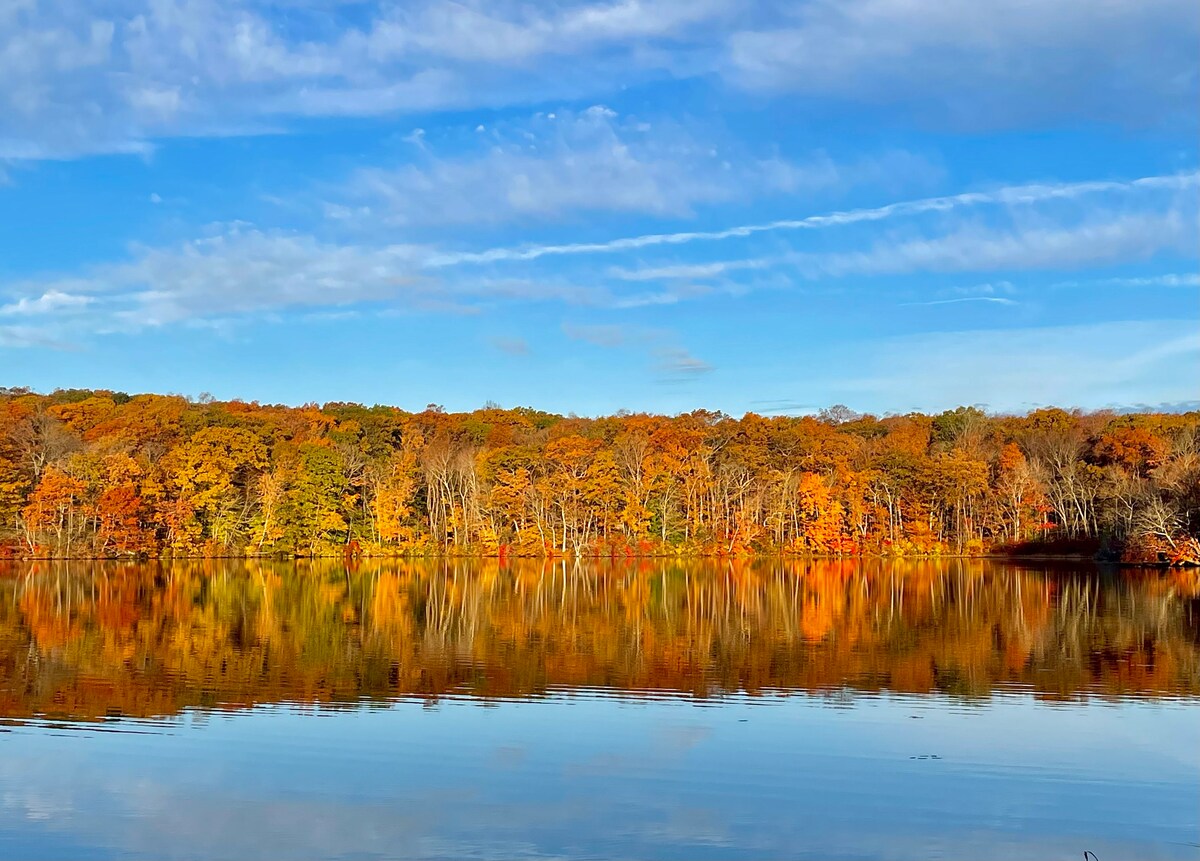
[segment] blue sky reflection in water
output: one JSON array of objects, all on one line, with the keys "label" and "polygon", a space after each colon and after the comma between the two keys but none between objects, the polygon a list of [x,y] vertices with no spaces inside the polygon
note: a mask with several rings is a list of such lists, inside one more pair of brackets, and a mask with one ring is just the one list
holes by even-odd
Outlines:
[{"label": "blue sky reflection in water", "polygon": [[1107,858],[1195,858],[1200,751],[1194,743],[1197,709],[1192,701],[1044,704],[1018,693],[970,704],[945,696],[739,696],[703,704],[674,698],[630,700],[588,692],[564,692],[545,699],[491,703],[455,698],[430,707],[415,701],[332,711],[283,705],[233,714],[193,712],[165,722],[107,724],[104,729],[150,731],[151,735],[42,724],[12,727],[11,753],[0,768],[4,815],[0,852],[9,857],[807,857],[1077,857],[1084,846]]},{"label": "blue sky reflection in water", "polygon": [[305,563],[250,561],[163,564],[33,564],[0,579],[0,857],[616,857],[1077,858],[1087,848],[1101,858],[1197,858],[1200,839],[1200,671],[1196,581],[1193,575],[1031,568],[985,562],[815,563],[810,561],[587,563],[580,566],[492,561]]}]

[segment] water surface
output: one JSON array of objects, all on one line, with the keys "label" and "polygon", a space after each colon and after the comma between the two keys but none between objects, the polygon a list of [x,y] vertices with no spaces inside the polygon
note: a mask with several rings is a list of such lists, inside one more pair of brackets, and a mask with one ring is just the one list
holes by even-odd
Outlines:
[{"label": "water surface", "polygon": [[1085,848],[1109,858],[1200,858],[1200,591],[1188,576],[980,563],[826,563],[765,560],[753,563],[328,562],[284,563],[209,561],[165,565],[39,564],[0,569],[0,855],[27,857],[873,857],[1079,858]]}]

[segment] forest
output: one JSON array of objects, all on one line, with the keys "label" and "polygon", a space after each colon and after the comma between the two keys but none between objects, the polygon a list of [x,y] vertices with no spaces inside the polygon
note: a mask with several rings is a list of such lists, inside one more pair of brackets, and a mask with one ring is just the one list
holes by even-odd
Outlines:
[{"label": "forest", "polygon": [[512,556],[549,557],[740,556],[762,554],[897,556],[1071,553],[1142,563],[1193,564],[1200,559],[1200,412],[1128,414],[1044,408],[1022,415],[995,415],[967,406],[935,414],[867,416],[838,405],[813,416],[732,416],[703,410],[672,416],[622,413],[590,419],[491,404],[469,413],[451,413],[434,404],[419,412],[347,403],[289,406],[95,390],[59,390],[49,394],[0,388],[0,555],[41,558],[185,556]]}]

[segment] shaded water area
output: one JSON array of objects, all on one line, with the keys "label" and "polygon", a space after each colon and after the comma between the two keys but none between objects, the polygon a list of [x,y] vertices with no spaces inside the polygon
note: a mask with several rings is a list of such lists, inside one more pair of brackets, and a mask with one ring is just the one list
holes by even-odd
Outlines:
[{"label": "shaded water area", "polygon": [[425,561],[279,562],[211,560],[165,564],[51,563],[0,566],[0,855],[27,857],[965,857],[1124,858],[1200,858],[1200,593],[1195,575],[1016,565],[987,562],[642,561],[638,562]]}]

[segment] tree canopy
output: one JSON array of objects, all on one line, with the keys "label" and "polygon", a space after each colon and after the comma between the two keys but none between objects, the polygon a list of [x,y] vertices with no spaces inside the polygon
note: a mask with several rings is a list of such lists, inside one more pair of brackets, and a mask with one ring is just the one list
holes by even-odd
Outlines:
[{"label": "tree canopy", "polygon": [[989,415],[971,406],[932,415],[870,416],[839,405],[812,417],[746,415],[739,419],[704,410],[672,416],[624,413],[598,418],[563,417],[527,408],[503,409],[494,404],[468,413],[450,413],[435,404],[420,412],[344,403],[295,407],[97,390],[65,390],[43,395],[20,389],[0,389],[0,544],[11,555],[55,556],[337,554],[617,555],[794,553],[836,555],[976,554],[999,548],[1057,546],[1103,547],[1140,561],[1180,561],[1195,553],[1200,521],[1200,414],[1127,414],[1041,409],[1022,416]]}]

